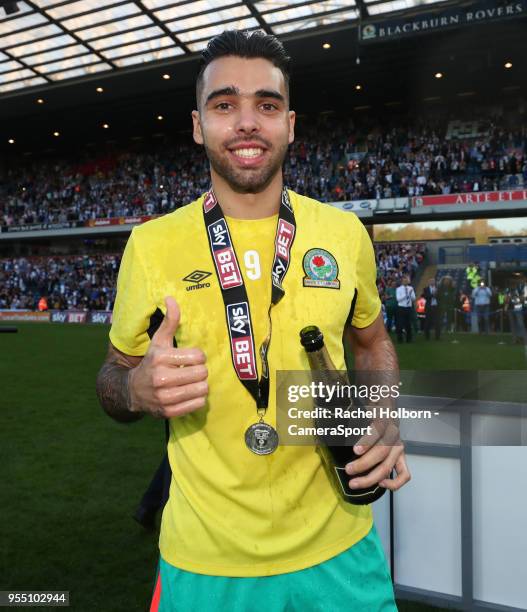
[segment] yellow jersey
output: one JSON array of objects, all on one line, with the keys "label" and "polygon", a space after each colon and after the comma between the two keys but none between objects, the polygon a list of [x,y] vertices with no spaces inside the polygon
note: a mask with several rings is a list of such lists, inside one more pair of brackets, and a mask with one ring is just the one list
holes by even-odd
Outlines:
[{"label": "yellow jersey", "polygon": [[[203,197],[169,214],[134,228],[124,251],[119,272],[110,341],[119,351],[140,357],[148,351],[151,316],[158,309],[165,313],[164,297],[173,296],[181,308],[181,319],[176,334],[177,347],[199,347],[207,354],[209,393],[205,407],[185,416],[170,419],[168,453],[172,474],[169,499],[163,511],[159,546],[162,558],[176,567],[196,573],[224,576],[264,576],[300,570],[320,563],[349,548],[367,534],[372,524],[371,507],[345,504],[333,490],[314,446],[279,446],[271,455],[255,455],[245,446],[244,431],[258,420],[254,399],[238,379],[233,366],[224,305],[209,245],[202,211]],[[288,191],[296,222],[296,235],[291,249],[289,269],[283,284],[286,296],[271,309],[272,335],[268,353],[271,392],[265,422],[276,428],[276,370],[309,370],[307,358],[299,340],[299,331],[306,325],[317,324],[324,333],[325,343],[336,367],[345,370],[342,334],[355,296],[352,325],[361,329],[373,323],[381,309],[376,283],[376,265],[371,241],[358,216]],[[264,219],[242,220],[226,217],[248,295],[256,350],[269,332],[268,310],[271,300],[271,272],[278,215]],[[257,364],[261,375],[261,362],[257,351]]]}]

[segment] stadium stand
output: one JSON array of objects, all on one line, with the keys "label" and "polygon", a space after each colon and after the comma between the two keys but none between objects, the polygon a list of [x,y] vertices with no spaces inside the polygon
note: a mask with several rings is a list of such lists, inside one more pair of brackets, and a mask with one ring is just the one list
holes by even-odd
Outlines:
[{"label": "stadium stand", "polygon": [[63,310],[71,309],[108,311],[112,309],[115,295],[117,274],[120,262],[120,255],[109,254],[60,257],[5,258],[0,260],[0,309],[21,310],[37,310],[42,297],[46,298],[46,309]]},{"label": "stadium stand", "polygon": [[[44,256],[0,259],[0,309],[25,310],[38,310],[41,297],[46,297],[47,308],[55,310],[66,310],[71,309],[112,311],[117,275],[120,263],[120,254],[92,254],[80,256]],[[427,252],[423,243],[386,243],[375,246],[378,268],[378,286],[381,297],[389,281],[393,280],[399,282],[403,274],[409,274],[413,279]]]},{"label": "stadium stand", "polygon": [[[457,111],[442,117],[392,117],[381,121],[373,117],[361,117],[360,126],[348,117],[324,116],[311,127],[303,127],[289,152],[285,165],[285,182],[294,190],[325,202],[514,189],[527,184],[527,126],[513,114],[504,114],[495,109],[480,112],[477,122],[471,118],[472,131],[460,131]],[[0,176],[0,224],[4,226],[23,225],[35,223],[85,222],[95,218],[163,214],[196,198],[208,188],[208,168],[204,153],[187,138],[174,143],[166,143],[153,149],[129,149],[100,156],[85,154],[75,162],[59,158],[21,163],[20,159],[7,164]]]},{"label": "stadium stand", "polygon": [[392,243],[379,243],[375,244],[375,249],[378,271],[378,277],[377,284],[381,293],[390,281],[394,281],[399,283],[403,275],[409,275],[412,282],[415,281],[418,269],[422,266],[426,256],[426,245],[423,243]]}]

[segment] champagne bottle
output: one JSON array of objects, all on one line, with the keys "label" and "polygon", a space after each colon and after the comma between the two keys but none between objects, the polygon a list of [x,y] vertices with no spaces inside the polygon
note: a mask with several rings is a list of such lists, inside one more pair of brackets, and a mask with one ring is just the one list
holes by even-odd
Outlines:
[{"label": "champagne bottle", "polygon": [[[338,495],[346,502],[358,505],[364,505],[374,502],[382,496],[386,489],[377,484],[364,489],[352,489],[347,485],[352,477],[345,472],[345,465],[359,457],[353,452],[353,446],[360,436],[346,440],[345,446],[341,437],[318,436],[317,451],[320,455],[325,469],[332,484]],[[336,369],[324,344],[323,334],[317,326],[311,325],[302,329],[300,333],[301,344],[305,348],[310,366],[314,382],[330,386],[347,385],[348,381]],[[317,408],[326,408],[325,414],[330,416],[323,419],[315,419],[315,426],[335,426],[339,424],[350,427],[364,427],[365,423],[363,419],[354,421],[340,419],[335,416],[335,408],[351,409],[351,400],[347,398],[337,398],[336,392],[330,402],[323,398],[318,403]],[[364,476],[364,473],[352,476]]]}]

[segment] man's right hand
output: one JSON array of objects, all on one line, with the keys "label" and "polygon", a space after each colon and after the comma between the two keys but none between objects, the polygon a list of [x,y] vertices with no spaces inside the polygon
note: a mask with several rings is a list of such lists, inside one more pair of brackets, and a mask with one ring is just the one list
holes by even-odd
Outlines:
[{"label": "man's right hand", "polygon": [[148,351],[138,366],[130,370],[129,379],[130,402],[129,407],[131,412],[144,412],[160,418],[180,416],[196,410],[204,406],[208,392],[206,357],[200,348],[173,348],[173,339],[180,320],[180,310],[175,298],[165,297],[165,303],[167,308],[165,317],[151,340]]}]

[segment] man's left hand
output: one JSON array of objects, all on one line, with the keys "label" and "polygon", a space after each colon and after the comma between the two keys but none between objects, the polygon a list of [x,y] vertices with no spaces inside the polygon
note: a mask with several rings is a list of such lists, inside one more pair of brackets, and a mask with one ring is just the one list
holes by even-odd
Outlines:
[{"label": "man's left hand", "polygon": [[[398,490],[412,478],[407,465],[403,442],[399,438],[388,445],[386,439],[374,427],[374,433],[360,440],[353,448],[354,453],[360,457],[346,465],[346,472],[353,477],[349,482],[350,489],[364,489],[378,484],[383,487],[393,491]],[[397,474],[395,478],[390,478],[393,468]]]}]

